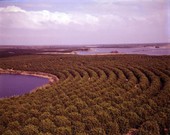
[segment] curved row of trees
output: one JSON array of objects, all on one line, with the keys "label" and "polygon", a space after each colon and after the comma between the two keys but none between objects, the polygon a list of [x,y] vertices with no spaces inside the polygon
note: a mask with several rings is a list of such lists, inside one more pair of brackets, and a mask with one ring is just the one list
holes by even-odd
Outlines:
[{"label": "curved row of trees", "polygon": [[29,93],[22,96],[14,97],[0,100],[0,134],[7,135],[39,135],[44,134],[49,135],[53,134],[64,135],[76,135],[80,134],[84,135],[88,134],[93,135],[118,135],[123,134],[152,135],[167,134],[170,130],[170,76],[169,72],[170,58],[169,56],[156,57],[151,56],[135,55],[98,56],[85,56],[63,55],[32,55],[28,56],[20,56],[4,58],[0,58],[0,68],[9,69],[25,70],[46,72],[56,75],[59,79],[59,81],[54,83],[50,86],[40,89],[33,93]]}]

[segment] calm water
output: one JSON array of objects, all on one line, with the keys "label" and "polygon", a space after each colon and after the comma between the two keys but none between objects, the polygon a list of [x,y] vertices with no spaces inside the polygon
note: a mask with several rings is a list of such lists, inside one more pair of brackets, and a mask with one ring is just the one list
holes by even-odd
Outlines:
[{"label": "calm water", "polygon": [[45,84],[48,83],[49,80],[46,78],[39,77],[28,75],[22,75],[6,74],[0,74],[0,98],[4,97],[8,97],[16,95],[20,95],[30,92],[32,90]]},{"label": "calm water", "polygon": [[77,51],[76,53],[80,55],[92,55],[96,54],[111,53],[113,50],[113,52],[117,51],[118,53],[119,55],[119,53],[128,54],[139,54],[154,55],[170,55],[170,48],[163,48],[147,47],[135,47],[137,48],[133,47],[135,48],[90,48],[90,50],[88,51]]}]

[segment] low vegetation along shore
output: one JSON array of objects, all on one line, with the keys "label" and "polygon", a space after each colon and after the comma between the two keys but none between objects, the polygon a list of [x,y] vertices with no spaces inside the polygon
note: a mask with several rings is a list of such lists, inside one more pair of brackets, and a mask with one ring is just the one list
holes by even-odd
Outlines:
[{"label": "low vegetation along shore", "polygon": [[102,55],[90,56],[68,55],[21,55],[19,56],[7,57],[0,58],[0,68],[10,71],[9,69],[27,74],[22,71],[31,71],[33,74],[38,72],[45,73],[54,75],[58,77],[53,80],[60,80],[55,83],[55,81],[48,87],[41,88],[33,93],[25,94],[21,96],[0,100],[0,134],[5,135],[166,135],[170,133],[170,66],[170,56],[156,56],[134,55]]}]

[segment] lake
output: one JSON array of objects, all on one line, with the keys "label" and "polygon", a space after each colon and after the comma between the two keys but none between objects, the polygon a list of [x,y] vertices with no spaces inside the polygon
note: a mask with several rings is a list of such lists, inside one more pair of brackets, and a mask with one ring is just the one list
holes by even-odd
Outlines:
[{"label": "lake", "polygon": [[170,55],[170,48],[166,48],[162,47],[163,48],[159,47],[161,48],[149,47],[140,47],[124,48],[126,47],[122,48],[103,48],[97,47],[95,48],[89,48],[89,50],[87,51],[76,51],[76,54],[83,55],[91,55],[100,54],[98,55],[103,54],[108,54],[112,52],[114,53],[115,52],[118,54],[139,54],[154,55]]},{"label": "lake", "polygon": [[48,83],[50,81],[46,78],[40,77],[29,75],[10,74],[0,74],[0,98],[7,97],[9,97],[17,95],[21,95],[27,93],[29,93],[31,90],[36,89],[36,88]]}]

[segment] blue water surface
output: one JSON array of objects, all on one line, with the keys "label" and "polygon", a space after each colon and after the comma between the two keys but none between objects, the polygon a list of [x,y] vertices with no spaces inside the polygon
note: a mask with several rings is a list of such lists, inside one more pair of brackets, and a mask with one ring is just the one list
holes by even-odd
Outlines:
[{"label": "blue water surface", "polygon": [[50,81],[46,78],[34,76],[28,75],[11,74],[0,74],[0,98],[9,97],[17,95],[21,95],[27,93],[29,93],[31,90],[36,89],[36,88],[41,86],[49,82]]},{"label": "blue water surface", "polygon": [[111,52],[117,52],[117,54],[138,54],[153,55],[161,56],[162,55],[170,55],[170,48],[162,48],[146,47],[135,47],[133,48],[90,48],[90,50],[88,51],[76,51],[77,54],[82,55],[93,55],[100,54],[98,55],[103,54],[108,54],[110,53],[111,55]]}]

